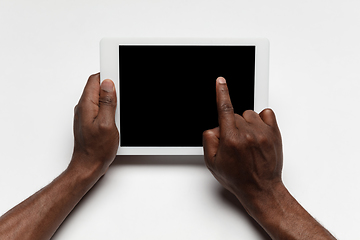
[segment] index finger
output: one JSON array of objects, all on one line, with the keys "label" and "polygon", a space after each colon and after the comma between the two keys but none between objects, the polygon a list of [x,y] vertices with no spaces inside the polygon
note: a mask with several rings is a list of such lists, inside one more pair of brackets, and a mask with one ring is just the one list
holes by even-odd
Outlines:
[{"label": "index finger", "polygon": [[236,124],[234,110],[231,102],[227,85],[226,80],[222,77],[218,77],[216,81],[216,96],[217,104],[218,118],[220,129],[220,135],[224,135],[223,134],[236,128]]}]

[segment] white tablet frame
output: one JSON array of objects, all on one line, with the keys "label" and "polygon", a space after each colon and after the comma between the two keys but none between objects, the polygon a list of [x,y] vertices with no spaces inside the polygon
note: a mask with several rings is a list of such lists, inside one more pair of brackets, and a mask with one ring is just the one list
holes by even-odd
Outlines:
[{"label": "white tablet frame", "polygon": [[[219,39],[213,38],[205,39],[173,38],[103,38],[100,43],[100,77],[102,82],[105,79],[110,79],[114,81],[117,94],[117,108],[115,117],[115,121],[119,130],[120,123],[119,108],[120,103],[119,96],[119,45],[198,45],[217,46],[221,45],[238,46],[255,46],[255,72],[254,105],[254,111],[259,112],[268,106],[268,88],[269,66],[269,41],[264,38],[246,38],[248,39],[238,38]],[[121,147],[120,142],[117,155],[203,155],[203,147]]]}]

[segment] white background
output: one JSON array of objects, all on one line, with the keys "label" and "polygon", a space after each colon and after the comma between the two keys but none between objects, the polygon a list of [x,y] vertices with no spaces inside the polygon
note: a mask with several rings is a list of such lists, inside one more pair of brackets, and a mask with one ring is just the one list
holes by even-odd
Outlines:
[{"label": "white background", "polygon": [[[312,215],[340,239],[360,239],[358,228],[360,208],[359,174],[360,116],[359,108],[360,98],[360,2],[356,0],[329,1],[311,0],[298,1],[280,0],[267,1],[261,0],[246,1],[182,0],[126,0],[40,1],[0,0],[0,73],[1,78],[0,171],[0,215],[50,182],[65,169],[71,157],[73,144],[72,127],[73,111],[89,75],[99,71],[99,42],[102,37],[256,37],[267,37],[270,41],[270,105],[276,113],[283,137],[284,153],[283,179],[289,190]],[[268,239],[263,231],[251,220],[233,197],[223,190],[207,170],[201,157],[155,157],[147,158],[125,157],[117,158],[107,174],[83,200],[59,229],[52,239]]]}]

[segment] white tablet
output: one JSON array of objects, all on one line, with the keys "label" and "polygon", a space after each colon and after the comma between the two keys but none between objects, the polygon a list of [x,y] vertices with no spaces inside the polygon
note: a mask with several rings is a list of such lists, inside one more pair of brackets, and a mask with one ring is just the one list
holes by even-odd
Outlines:
[{"label": "white tablet", "polygon": [[138,39],[106,38],[101,41],[100,47],[101,63],[100,72],[101,80],[112,79],[116,87],[118,102],[115,121],[120,133],[120,143],[117,155],[203,155],[202,132],[218,126],[215,90],[215,81],[218,76],[222,76],[226,78],[233,106],[236,113],[242,114],[244,110],[251,109],[258,112],[267,107],[268,97],[269,41],[266,39]]}]

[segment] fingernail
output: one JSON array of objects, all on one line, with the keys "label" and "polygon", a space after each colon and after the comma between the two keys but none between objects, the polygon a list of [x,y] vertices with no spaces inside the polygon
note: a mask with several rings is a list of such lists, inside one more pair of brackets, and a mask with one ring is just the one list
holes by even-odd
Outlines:
[{"label": "fingernail", "polygon": [[114,85],[111,80],[107,79],[105,79],[101,84],[101,89],[106,92],[110,92],[114,91]]},{"label": "fingernail", "polygon": [[226,82],[225,78],[221,77],[218,77],[217,80],[219,84],[226,84]]}]

